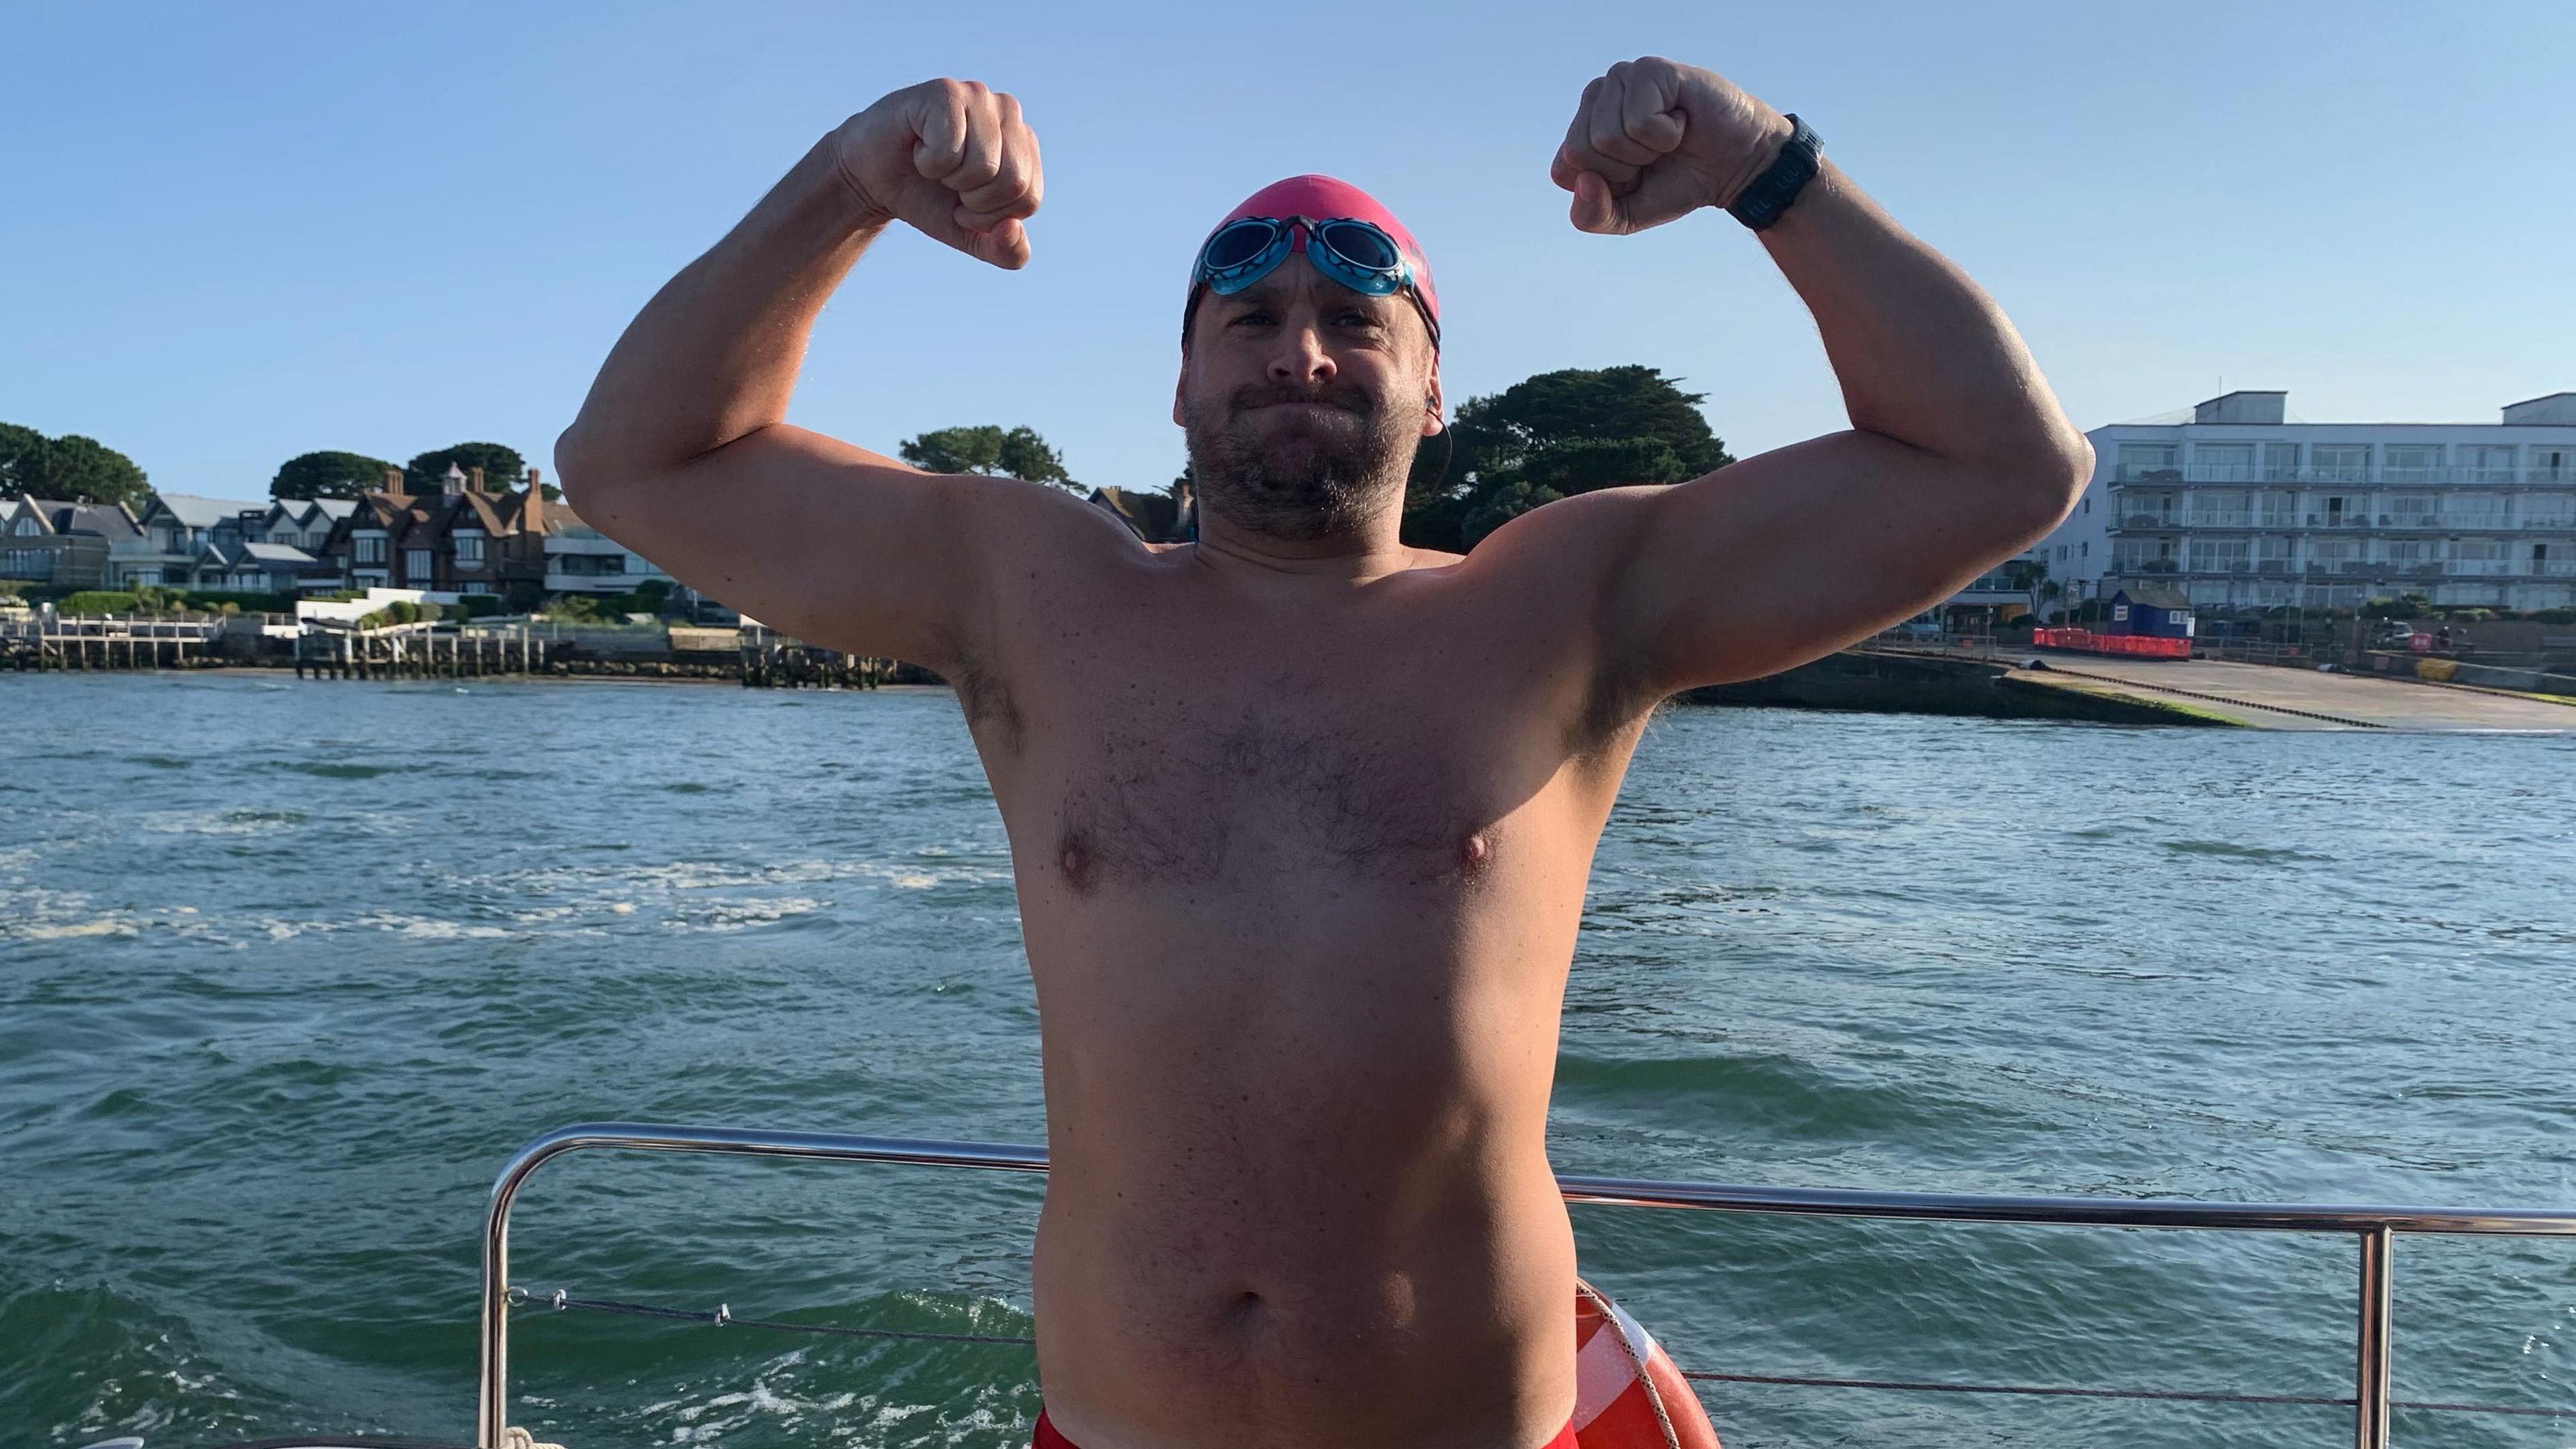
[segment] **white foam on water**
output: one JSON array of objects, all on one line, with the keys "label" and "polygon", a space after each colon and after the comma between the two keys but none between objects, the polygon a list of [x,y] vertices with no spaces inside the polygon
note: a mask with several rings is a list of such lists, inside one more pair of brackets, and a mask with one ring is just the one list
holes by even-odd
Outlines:
[{"label": "white foam on water", "polygon": [[121,935],[132,936],[140,934],[139,927],[129,920],[101,919],[81,923],[56,926],[40,926],[24,929],[22,939],[51,940],[91,936]]},{"label": "white foam on water", "polygon": [[818,899],[799,897],[751,898],[696,903],[678,910],[665,924],[669,929],[714,932],[739,931],[826,909],[829,903]]},{"label": "white foam on water", "polygon": [[500,926],[478,925],[436,918],[387,912],[376,912],[362,917],[351,924],[390,932],[410,939],[433,940],[468,939],[497,939],[509,937],[512,932]]}]

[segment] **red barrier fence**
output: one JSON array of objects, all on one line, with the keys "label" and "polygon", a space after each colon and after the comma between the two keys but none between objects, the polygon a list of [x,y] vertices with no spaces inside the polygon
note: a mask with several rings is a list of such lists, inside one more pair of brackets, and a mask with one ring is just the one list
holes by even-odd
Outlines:
[{"label": "red barrier fence", "polygon": [[2191,657],[2193,641],[2188,638],[2119,634],[2098,634],[2083,628],[2043,628],[2033,630],[2033,646],[2099,654],[2154,658],[2187,659]]}]

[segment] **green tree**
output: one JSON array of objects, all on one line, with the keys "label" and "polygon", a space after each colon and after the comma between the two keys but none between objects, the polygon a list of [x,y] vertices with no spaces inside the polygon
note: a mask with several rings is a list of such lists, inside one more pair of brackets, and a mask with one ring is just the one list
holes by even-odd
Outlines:
[{"label": "green tree", "polygon": [[349,452],[325,450],[305,453],[285,462],[271,482],[271,496],[280,499],[326,498],[354,499],[384,486],[387,471],[394,467],[389,461]]},{"label": "green tree", "polygon": [[70,435],[49,438],[33,429],[0,423],[0,491],[31,493],[40,497],[109,504],[121,503],[139,511],[146,503],[150,490],[146,473],[127,456],[86,436]]},{"label": "green tree", "polygon": [[441,480],[451,464],[468,474],[476,467],[484,469],[486,490],[497,492],[522,486],[526,470],[525,460],[515,449],[493,442],[465,442],[417,455],[404,467],[412,489],[435,492],[442,486]]},{"label": "green tree", "polygon": [[1445,452],[1437,439],[1426,440],[1408,484],[1403,537],[1416,546],[1464,550],[1516,515],[1565,496],[1611,486],[1681,482],[1733,462],[1698,407],[1705,395],[1685,393],[1655,367],[1630,365],[1603,369],[1569,369],[1537,375],[1494,395],[1469,399],[1458,407]]},{"label": "green tree", "polygon": [[1081,491],[1081,486],[1069,475],[1057,450],[1047,444],[1035,430],[1024,425],[1005,430],[997,425],[952,427],[923,433],[899,445],[901,459],[931,472],[1007,476]]},{"label": "green tree", "polygon": [[19,425],[0,423],[0,493],[40,492],[38,485],[48,475],[50,440],[39,431]]}]

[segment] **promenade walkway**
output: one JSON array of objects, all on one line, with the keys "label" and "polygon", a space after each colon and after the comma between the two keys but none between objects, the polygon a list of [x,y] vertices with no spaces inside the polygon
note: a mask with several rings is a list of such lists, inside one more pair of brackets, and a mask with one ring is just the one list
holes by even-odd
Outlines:
[{"label": "promenade walkway", "polygon": [[2515,731],[2576,732],[2576,700],[2561,702],[2546,697],[2315,670],[2213,660],[2155,661],[2038,651],[2020,657],[2045,661],[2045,670],[2015,668],[2009,676],[2015,681],[2080,691],[2152,699],[2250,727],[2293,730],[2380,729],[2432,732]]}]

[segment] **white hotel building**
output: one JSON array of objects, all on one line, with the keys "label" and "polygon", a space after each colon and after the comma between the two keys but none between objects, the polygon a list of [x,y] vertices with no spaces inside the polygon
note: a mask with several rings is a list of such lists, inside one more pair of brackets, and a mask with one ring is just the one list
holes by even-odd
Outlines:
[{"label": "white hotel building", "polygon": [[2031,552],[2077,601],[2141,585],[2178,589],[2195,605],[2218,612],[2283,606],[2350,608],[2374,596],[2421,593],[2436,604],[2532,610],[2576,605],[2576,393],[2564,392],[2505,406],[2499,424],[2316,424],[2285,421],[2285,393],[2237,391],[2196,405],[2190,422],[2111,425],[2089,431],[2097,468],[2074,512]]}]

